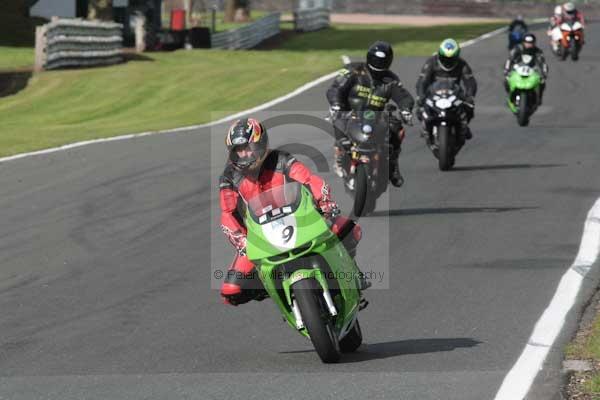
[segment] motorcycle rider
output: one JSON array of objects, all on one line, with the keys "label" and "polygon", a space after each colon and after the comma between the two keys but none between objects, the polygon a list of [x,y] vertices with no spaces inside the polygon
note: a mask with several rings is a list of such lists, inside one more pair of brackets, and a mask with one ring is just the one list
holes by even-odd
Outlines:
[{"label": "motorcycle rider", "polygon": [[[253,300],[262,300],[267,296],[258,277],[253,263],[246,256],[247,231],[242,217],[245,204],[252,198],[262,192],[290,181],[296,181],[306,186],[311,192],[318,208],[326,219],[331,222],[331,230],[337,235],[353,257],[361,235],[361,228],[351,220],[341,216],[337,204],[333,201],[328,184],[321,178],[313,173],[303,164],[287,152],[269,149],[267,129],[256,119],[249,118],[239,120],[232,124],[226,136],[226,144],[229,155],[224,171],[220,179],[221,228],[224,233],[236,250],[235,257],[221,288],[221,296],[226,304],[237,305]],[[365,289],[369,284],[360,273],[360,289]]]},{"label": "motorcycle rider", "polygon": [[525,35],[522,44],[516,47],[510,52],[509,57],[505,62],[504,71],[504,87],[508,94],[509,91],[508,76],[512,69],[514,64],[518,62],[523,54],[528,54],[535,58],[535,64],[540,70],[542,77],[540,84],[539,105],[541,105],[546,82],[549,69],[542,51],[536,44],[536,38],[534,34],[529,33]]},{"label": "motorcycle rider", "polygon": [[518,44],[513,38],[513,33],[518,32],[522,35],[528,31],[528,27],[524,20],[522,15],[518,15],[510,24],[508,29],[509,37],[509,50],[513,48],[514,46]]},{"label": "motorcycle rider", "polygon": [[563,8],[563,13],[561,22],[568,21],[572,22],[579,21],[584,28],[585,26],[585,22],[584,17],[582,12],[576,9],[576,7],[573,2],[568,2],[563,5],[562,10]]},{"label": "motorcycle rider", "polygon": [[554,53],[557,53],[560,39],[563,36],[560,32],[560,25],[562,18],[563,11],[562,10],[562,6],[557,5],[554,10],[554,14],[550,18],[549,26],[546,34],[550,37],[551,42],[551,46]]},{"label": "motorcycle rider", "polygon": [[472,138],[472,134],[468,125],[470,121],[474,116],[474,98],[477,92],[477,83],[470,67],[466,61],[460,57],[460,45],[453,39],[445,39],[441,44],[436,54],[428,59],[423,66],[419,77],[416,84],[417,96],[417,105],[419,108],[418,116],[423,122],[423,135],[427,135],[426,121],[422,120],[422,108],[426,99],[429,88],[435,82],[439,80],[448,80],[462,86],[464,90],[464,97],[459,114],[460,122],[460,129],[458,133],[462,138],[468,140]]},{"label": "motorcycle rider", "polygon": [[528,32],[528,27],[524,20],[524,19],[522,15],[518,15],[511,23],[508,28],[509,32],[514,32],[517,28],[524,32]]},{"label": "motorcycle rider", "polygon": [[[368,110],[383,111],[390,100],[396,103],[401,113],[402,121],[392,117],[390,124],[390,174],[389,178],[392,185],[400,188],[404,181],[399,169],[398,160],[404,135],[403,122],[412,124],[412,110],[414,106],[414,100],[412,96],[403,86],[398,76],[389,70],[393,60],[393,49],[389,43],[382,41],[377,41],[371,45],[367,52],[366,63],[352,63],[345,66],[340,72],[327,92],[327,96],[330,106],[330,112],[334,120],[340,111],[363,111]],[[343,176],[342,163],[344,151],[339,143],[345,136],[341,129],[336,128],[336,141],[334,145],[335,159],[334,169],[337,175]]]}]

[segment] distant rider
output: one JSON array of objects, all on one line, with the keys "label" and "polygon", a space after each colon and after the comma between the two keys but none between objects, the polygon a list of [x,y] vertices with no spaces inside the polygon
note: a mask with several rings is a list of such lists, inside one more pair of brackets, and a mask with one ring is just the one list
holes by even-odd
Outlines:
[{"label": "distant rider", "polygon": [[559,42],[562,36],[560,29],[560,23],[561,25],[563,11],[562,10],[562,6],[557,5],[554,10],[554,14],[550,17],[549,26],[546,34],[550,37],[552,49],[554,53],[558,53]]},{"label": "distant rider", "polygon": [[583,27],[585,27],[585,22],[584,17],[582,12],[577,9],[573,2],[568,2],[563,5],[563,17],[561,22],[569,21],[570,22],[580,22]]},{"label": "distant rider", "polygon": [[[453,39],[445,39],[441,44],[436,54],[428,59],[423,66],[419,77],[416,84],[417,96],[417,103],[418,107],[422,108],[426,99],[430,86],[435,82],[441,80],[450,81],[463,87],[463,103],[459,112],[460,128],[459,135],[464,139],[468,140],[472,138],[472,134],[468,124],[474,116],[474,101],[477,91],[477,84],[471,68],[465,60],[460,57],[460,45]],[[425,123],[423,120],[423,131],[426,132]],[[418,112],[419,119],[421,119],[422,112]]]},{"label": "distant rider", "polygon": [[542,76],[542,79],[540,84],[539,105],[541,105],[549,69],[542,51],[536,44],[536,38],[534,34],[530,33],[525,35],[522,44],[516,47],[511,51],[508,59],[506,60],[504,68],[504,87],[508,93],[509,89],[507,78],[515,63],[518,63],[522,55],[527,54],[533,57],[535,61],[535,65],[539,70]]},{"label": "distant rider", "polygon": [[[524,20],[522,15],[518,15],[510,24],[508,29],[509,37],[509,45],[508,47],[510,51],[514,46],[518,45],[520,40],[521,40],[523,35],[528,31],[528,27]],[[516,39],[518,36],[518,40]]]},{"label": "distant rider", "polygon": [[[222,230],[236,250],[236,255],[221,287],[221,294],[225,302],[232,305],[237,305],[253,300],[262,300],[267,296],[256,274],[255,266],[246,255],[247,230],[242,217],[242,213],[248,201],[262,192],[292,181],[305,185],[311,192],[316,205],[325,218],[330,221],[332,231],[338,235],[352,256],[361,237],[361,228],[351,220],[341,216],[338,206],[332,199],[329,185],[321,178],[313,173],[302,163],[286,152],[277,150],[270,150],[268,146],[268,137],[266,128],[256,119],[249,118],[236,121],[230,128],[226,137],[226,144],[228,152],[228,159],[219,183],[220,193],[221,221]],[[365,288],[369,285],[362,277],[361,288]]]},{"label": "distant rider", "polygon": [[[401,112],[402,120],[406,123],[412,123],[412,110],[414,106],[414,100],[412,96],[403,86],[398,76],[389,70],[393,60],[393,50],[389,42],[377,41],[371,45],[367,52],[366,63],[351,63],[342,69],[327,92],[327,98],[330,104],[330,111],[334,117],[341,111],[364,111],[368,110],[383,111],[390,100],[397,104]],[[404,138],[404,131],[401,120],[393,118],[390,124],[390,142],[391,146],[390,159],[390,181],[395,187],[400,187],[404,181],[398,166],[398,158],[401,151],[401,144]],[[334,145],[335,157],[335,171],[339,176],[343,176],[342,163],[344,151],[339,143],[344,137],[344,133],[336,129],[336,141]]]}]

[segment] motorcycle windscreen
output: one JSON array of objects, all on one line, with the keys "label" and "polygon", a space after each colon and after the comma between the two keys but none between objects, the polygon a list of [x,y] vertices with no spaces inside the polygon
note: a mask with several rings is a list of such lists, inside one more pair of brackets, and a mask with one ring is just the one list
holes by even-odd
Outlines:
[{"label": "motorcycle windscreen", "polygon": [[461,91],[460,86],[452,79],[440,79],[432,84],[429,88],[428,93],[431,95],[436,95],[442,97],[448,97],[454,95],[459,95]]},{"label": "motorcycle windscreen", "polygon": [[381,135],[386,135],[389,124],[388,112],[366,110],[368,111],[355,112],[346,120],[345,133],[354,143],[366,143],[381,139]]},{"label": "motorcycle windscreen", "polygon": [[315,207],[312,196],[307,188],[296,182],[292,182],[269,189],[256,195],[248,200],[246,224],[248,230],[247,239],[247,255],[250,260],[258,260],[277,255],[301,247],[316,238],[330,231],[326,223]]}]

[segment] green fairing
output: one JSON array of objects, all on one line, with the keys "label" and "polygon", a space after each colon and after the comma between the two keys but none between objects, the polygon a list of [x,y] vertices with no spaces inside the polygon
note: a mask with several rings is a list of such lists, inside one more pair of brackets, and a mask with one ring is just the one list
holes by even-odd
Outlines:
[{"label": "green fairing", "polygon": [[510,109],[513,113],[517,113],[518,111],[517,105],[516,105],[511,101],[512,95],[515,91],[520,90],[522,91],[535,90],[538,88],[541,82],[541,76],[536,70],[532,70],[531,76],[524,76],[520,75],[517,71],[513,70],[509,75],[507,79],[508,81],[510,94],[507,100],[507,103]]},{"label": "green fairing", "polygon": [[534,70],[532,74],[528,76],[522,76],[515,71],[511,72],[508,78],[509,86],[511,93],[516,90],[531,90],[536,88],[540,85],[541,77],[539,73]]},{"label": "green fairing", "polygon": [[[256,266],[261,280],[270,297],[276,304],[289,324],[296,330],[296,320],[291,309],[292,299],[292,285],[302,279],[316,279],[323,289],[329,289],[329,282],[336,280],[340,290],[333,298],[338,314],[334,319],[335,328],[338,335],[349,326],[358,310],[360,298],[356,280],[358,269],[355,262],[322,217],[315,207],[312,196],[306,187],[301,186],[301,199],[296,210],[279,220],[296,222],[296,240],[291,248],[284,249],[273,244],[265,232],[265,226],[278,221],[259,224],[246,210],[245,221],[248,230],[247,241],[247,256]],[[326,271],[314,268],[307,263],[306,268],[302,265],[303,257],[318,255],[324,259],[334,276],[327,276]],[[278,276],[281,264],[292,264],[298,267],[288,276]],[[301,334],[308,336],[306,329],[301,329]]]}]

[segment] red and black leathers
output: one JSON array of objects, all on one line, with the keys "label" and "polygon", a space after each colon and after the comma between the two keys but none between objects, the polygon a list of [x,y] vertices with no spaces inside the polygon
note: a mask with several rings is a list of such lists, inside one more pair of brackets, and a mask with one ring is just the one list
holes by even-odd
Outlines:
[{"label": "red and black leathers", "polygon": [[[257,176],[245,175],[228,162],[220,179],[221,226],[223,231],[237,251],[232,265],[229,270],[221,289],[221,294],[227,303],[235,305],[244,303],[255,298],[261,293],[260,284],[254,273],[254,266],[246,256],[245,252],[247,231],[241,215],[247,202],[260,193],[288,182],[295,181],[304,185],[311,191],[316,203],[326,217],[334,217],[338,207],[331,198],[329,187],[319,176],[315,175],[304,165],[287,152],[271,150],[266,157]],[[334,222],[332,229],[336,234],[349,223],[353,224],[350,220],[338,217]],[[360,238],[360,228],[354,224],[350,237],[355,238],[354,248]]]}]

